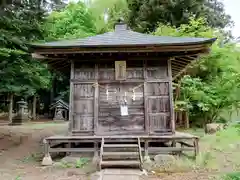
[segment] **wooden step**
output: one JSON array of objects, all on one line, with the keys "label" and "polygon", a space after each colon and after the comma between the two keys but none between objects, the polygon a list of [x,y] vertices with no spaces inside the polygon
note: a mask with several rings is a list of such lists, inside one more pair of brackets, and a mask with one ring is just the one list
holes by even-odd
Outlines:
[{"label": "wooden step", "polygon": [[136,152],[104,152],[102,158],[103,161],[114,160],[118,161],[119,160],[123,161],[128,160],[139,160],[139,154]]},{"label": "wooden step", "polygon": [[138,148],[138,144],[104,144],[104,148]]},{"label": "wooden step", "polygon": [[134,161],[128,160],[124,161],[120,161],[114,160],[116,161],[102,161],[101,164],[102,167],[140,167],[140,161]]},{"label": "wooden step", "polygon": [[103,152],[103,156],[137,156],[140,154],[137,152]]}]

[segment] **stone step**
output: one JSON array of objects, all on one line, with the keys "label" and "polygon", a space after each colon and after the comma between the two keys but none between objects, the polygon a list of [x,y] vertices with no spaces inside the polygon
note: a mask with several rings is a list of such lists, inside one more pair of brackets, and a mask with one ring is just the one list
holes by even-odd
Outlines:
[{"label": "stone step", "polygon": [[139,168],[140,166],[140,161],[127,160],[123,161],[118,160],[114,160],[112,161],[102,161],[101,163],[101,167],[132,167]]}]

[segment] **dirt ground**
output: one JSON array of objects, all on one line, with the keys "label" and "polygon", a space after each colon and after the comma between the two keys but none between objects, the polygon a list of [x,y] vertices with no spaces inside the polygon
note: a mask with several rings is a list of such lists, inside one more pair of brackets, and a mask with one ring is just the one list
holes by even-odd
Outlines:
[{"label": "dirt ground", "polygon": [[[41,158],[37,157],[42,153],[42,142],[43,138],[49,136],[53,135],[66,133],[67,127],[67,123],[33,123],[20,126],[9,126],[4,124],[0,125],[0,174],[1,180],[82,180],[89,179],[89,175],[87,175],[85,169],[77,169],[53,167],[41,167],[40,162]],[[196,179],[202,180],[213,179],[208,173],[204,172],[188,172],[186,173],[164,174],[159,177],[151,176],[147,179],[175,180],[192,180]]]},{"label": "dirt ground", "polygon": [[60,134],[65,133],[67,127],[67,123],[55,124],[50,124],[36,123],[20,126],[13,126],[1,125],[0,128],[0,174],[1,180],[82,180],[86,179],[86,175],[80,170],[66,169],[50,167],[42,167],[40,164],[40,159],[37,159],[38,154],[41,154],[42,150],[42,141],[44,137],[49,136],[56,134]]}]

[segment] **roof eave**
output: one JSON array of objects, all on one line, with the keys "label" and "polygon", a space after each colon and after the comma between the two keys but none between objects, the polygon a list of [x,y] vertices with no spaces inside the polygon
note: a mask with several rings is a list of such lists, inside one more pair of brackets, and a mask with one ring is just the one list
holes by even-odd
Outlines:
[{"label": "roof eave", "polygon": [[147,44],[130,44],[112,45],[77,45],[59,46],[55,46],[36,44],[29,44],[30,50],[30,52],[34,52],[34,50],[39,49],[64,49],[81,48],[112,48],[129,47],[156,47],[173,46],[182,46],[199,45],[203,44],[201,45],[209,44],[209,45],[213,44],[216,40],[218,38],[212,38],[202,41],[189,42],[175,43],[171,43]]}]

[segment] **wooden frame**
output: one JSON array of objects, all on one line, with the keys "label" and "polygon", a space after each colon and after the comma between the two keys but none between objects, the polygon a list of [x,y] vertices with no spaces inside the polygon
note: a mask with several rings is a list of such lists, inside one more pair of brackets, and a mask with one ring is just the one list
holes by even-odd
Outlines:
[{"label": "wooden frame", "polygon": [[115,61],[115,80],[126,80],[126,61]]}]

